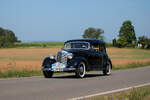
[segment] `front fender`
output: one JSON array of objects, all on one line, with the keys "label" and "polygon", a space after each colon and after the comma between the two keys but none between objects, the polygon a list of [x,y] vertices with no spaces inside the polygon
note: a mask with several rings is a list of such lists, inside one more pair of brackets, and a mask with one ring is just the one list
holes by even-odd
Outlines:
[{"label": "front fender", "polygon": [[74,66],[72,67],[77,68],[78,65],[82,60],[85,64],[87,68],[88,64],[87,60],[83,57],[76,57],[71,60],[70,61],[68,64],[68,66]]},{"label": "front fender", "polygon": [[42,67],[49,67],[50,68],[52,64],[53,64],[57,61],[54,59],[50,59],[49,57],[45,57],[42,64]]}]

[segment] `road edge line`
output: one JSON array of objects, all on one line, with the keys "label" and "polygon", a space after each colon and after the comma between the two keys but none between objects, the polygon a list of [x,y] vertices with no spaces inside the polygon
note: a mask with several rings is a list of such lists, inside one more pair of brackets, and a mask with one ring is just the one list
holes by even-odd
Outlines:
[{"label": "road edge line", "polygon": [[102,92],[94,94],[84,96],[72,98],[67,100],[79,100],[89,98],[91,97],[104,95],[114,93],[128,90],[133,88],[137,88],[150,85],[150,83],[143,83],[145,84],[135,85],[137,86],[132,86],[125,88],[113,90]]}]

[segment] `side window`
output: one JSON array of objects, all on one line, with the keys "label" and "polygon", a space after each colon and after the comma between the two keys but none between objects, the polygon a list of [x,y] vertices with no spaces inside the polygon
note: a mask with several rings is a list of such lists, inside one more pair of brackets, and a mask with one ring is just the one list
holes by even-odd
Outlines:
[{"label": "side window", "polygon": [[103,53],[107,52],[105,51],[105,47],[103,45],[101,49]]},{"label": "side window", "polygon": [[70,43],[66,43],[65,48],[68,49],[72,48],[71,44]]},{"label": "side window", "polygon": [[91,47],[93,50],[99,52],[100,50],[100,45],[98,44],[92,44]]}]

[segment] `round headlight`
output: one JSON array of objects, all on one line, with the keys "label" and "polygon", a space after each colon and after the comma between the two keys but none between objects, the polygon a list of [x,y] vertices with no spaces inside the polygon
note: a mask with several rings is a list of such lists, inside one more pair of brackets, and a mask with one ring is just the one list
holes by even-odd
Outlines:
[{"label": "round headlight", "polygon": [[68,59],[72,59],[73,58],[73,54],[71,53],[68,54]]},{"label": "round headlight", "polygon": [[50,56],[50,59],[55,59],[55,55],[54,54],[50,54],[49,58]]}]

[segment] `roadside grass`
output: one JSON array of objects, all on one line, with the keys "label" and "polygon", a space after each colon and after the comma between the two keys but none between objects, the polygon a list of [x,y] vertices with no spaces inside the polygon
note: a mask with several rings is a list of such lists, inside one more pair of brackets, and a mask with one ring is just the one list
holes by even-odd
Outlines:
[{"label": "roadside grass", "polygon": [[[8,71],[4,72],[3,73],[0,69],[0,78],[8,78],[21,77],[25,77],[38,76],[42,76],[43,75],[41,70],[27,70],[29,69],[17,70],[9,69]],[[150,62],[145,62],[147,63],[131,63],[123,65],[115,66],[114,65],[112,70],[121,70],[134,68],[143,67],[150,65]],[[64,74],[64,72],[60,73],[54,73],[57,74]]]},{"label": "roadside grass", "polygon": [[0,60],[3,61],[27,61],[31,60],[31,61],[35,60],[39,61],[37,60],[41,60],[45,57],[43,56],[38,57],[40,56],[37,57],[35,56],[26,57],[22,56],[23,57],[0,57]]},{"label": "roadside grass", "polygon": [[112,70],[119,70],[128,69],[141,67],[148,66],[150,65],[150,62],[141,63],[137,62],[133,62],[135,63],[130,63],[122,65],[119,65],[113,66]]},{"label": "roadside grass", "polygon": [[150,100],[150,86],[143,86],[145,87],[135,88],[128,90],[120,92],[110,94],[99,96],[97,96],[86,99],[84,100]]},{"label": "roadside grass", "polygon": [[0,70],[0,78],[11,78],[22,77],[26,77],[37,76],[41,76],[42,75],[42,71],[38,70],[30,70],[32,71],[24,69],[20,71],[18,70],[9,70],[6,72],[1,72]]}]

